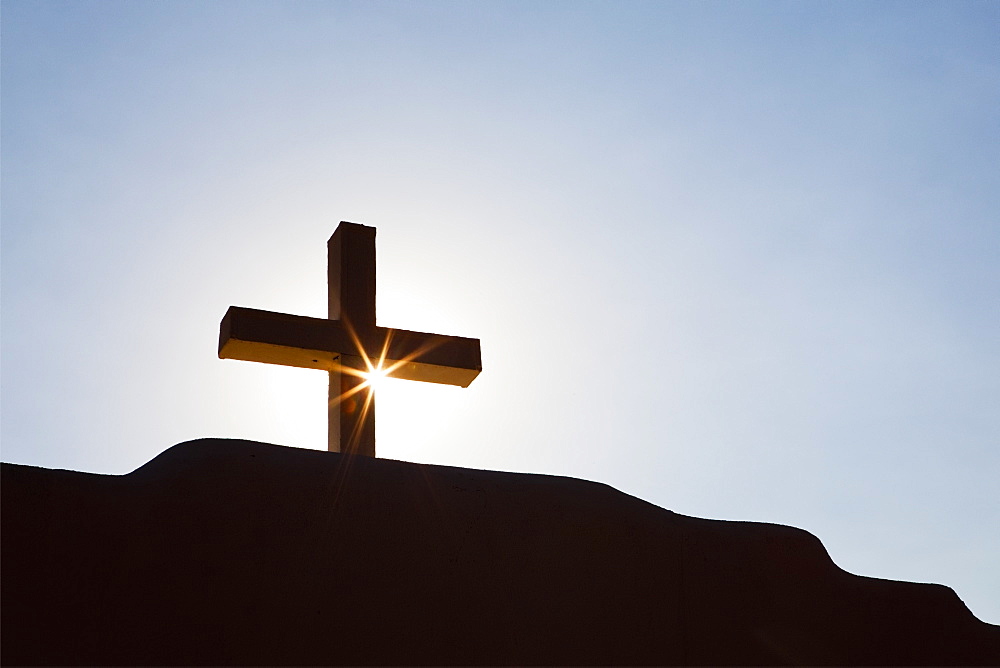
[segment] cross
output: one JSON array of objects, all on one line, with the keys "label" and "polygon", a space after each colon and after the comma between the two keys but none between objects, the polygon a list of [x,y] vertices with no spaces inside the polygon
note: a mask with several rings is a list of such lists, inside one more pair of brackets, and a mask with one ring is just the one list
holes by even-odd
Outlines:
[{"label": "cross", "polygon": [[219,357],[323,370],[329,371],[328,446],[329,451],[375,456],[374,394],[366,374],[377,370],[390,377],[468,387],[481,371],[480,341],[476,339],[423,333],[377,326],[375,314],[375,228],[348,222],[341,222],[328,242],[328,319],[313,318],[231,306],[220,324]]}]

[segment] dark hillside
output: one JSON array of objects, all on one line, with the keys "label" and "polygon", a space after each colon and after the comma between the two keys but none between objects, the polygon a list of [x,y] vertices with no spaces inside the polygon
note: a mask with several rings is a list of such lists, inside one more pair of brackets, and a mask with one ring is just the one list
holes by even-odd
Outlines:
[{"label": "dark hillside", "polygon": [[833,564],[819,540],[805,531],[778,525],[712,521],[677,515],[602,485],[573,479],[421,465],[239,441],[205,439],[176,445],[127,476],[105,476],[3,464],[2,494],[2,661],[9,664],[1000,664],[1000,628],[979,622],[948,587],[870,579],[848,574]]}]

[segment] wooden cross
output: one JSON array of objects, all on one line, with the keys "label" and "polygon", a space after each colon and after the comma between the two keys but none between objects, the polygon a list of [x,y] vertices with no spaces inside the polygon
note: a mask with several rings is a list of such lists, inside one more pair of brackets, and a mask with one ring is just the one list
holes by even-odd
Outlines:
[{"label": "wooden cross", "polygon": [[326,370],[330,378],[328,450],[375,457],[374,395],[366,374],[378,369],[390,377],[468,387],[481,371],[480,340],[377,327],[375,312],[375,228],[342,221],[328,242],[328,319],[320,319],[231,306],[220,324],[219,357]]}]

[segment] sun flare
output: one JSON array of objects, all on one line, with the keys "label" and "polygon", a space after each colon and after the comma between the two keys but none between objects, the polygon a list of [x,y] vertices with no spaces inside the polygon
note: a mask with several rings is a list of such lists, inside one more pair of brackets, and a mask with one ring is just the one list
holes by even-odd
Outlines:
[{"label": "sun flare", "polygon": [[365,384],[377,391],[380,385],[388,375],[389,369],[378,366],[370,369],[362,374],[365,379]]}]

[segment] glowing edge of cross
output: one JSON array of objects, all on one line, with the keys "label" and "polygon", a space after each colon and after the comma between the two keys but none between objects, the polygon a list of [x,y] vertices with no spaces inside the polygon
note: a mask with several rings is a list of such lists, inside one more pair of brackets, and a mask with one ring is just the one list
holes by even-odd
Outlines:
[{"label": "glowing edge of cross", "polygon": [[480,343],[478,339],[441,335],[378,327],[360,337],[342,321],[291,315],[242,307],[231,306],[222,321],[220,328],[219,357],[330,371],[345,371],[338,361],[341,355],[356,355],[365,359],[369,367],[381,367],[387,377],[468,387],[482,370]]}]

